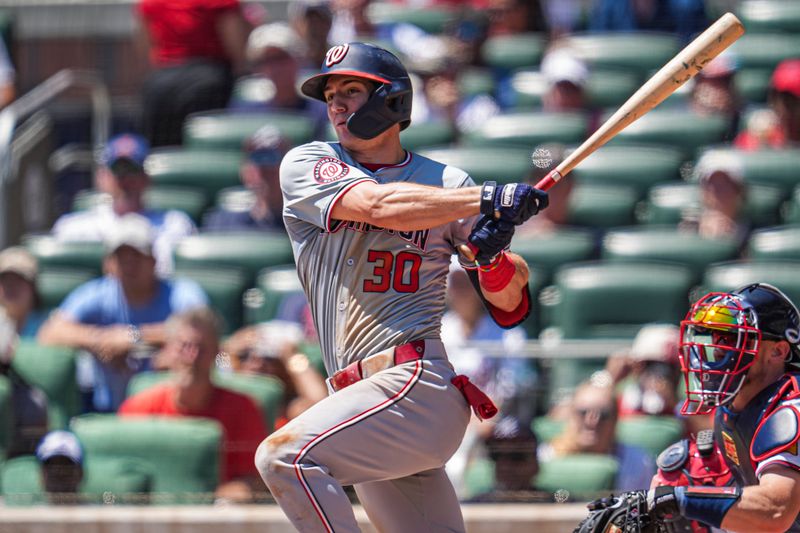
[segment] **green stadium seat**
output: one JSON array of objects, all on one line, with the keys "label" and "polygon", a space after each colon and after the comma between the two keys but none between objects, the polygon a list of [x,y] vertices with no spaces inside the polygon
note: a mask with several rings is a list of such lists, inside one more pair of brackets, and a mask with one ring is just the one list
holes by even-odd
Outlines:
[{"label": "green stadium seat", "polygon": [[568,144],[581,142],[587,137],[588,123],[588,116],[582,113],[517,112],[513,112],[493,116],[486,120],[478,129],[463,133],[464,144],[481,146],[504,145],[519,145],[530,149],[534,146],[548,142],[556,142]]},{"label": "green stadium seat", "polygon": [[782,221],[785,224],[800,224],[800,184],[793,191],[790,199],[784,207]]},{"label": "green stadium seat", "polygon": [[190,115],[184,124],[184,146],[191,150],[207,150],[240,152],[245,140],[263,126],[269,124],[277,128],[290,144],[296,145],[311,141],[314,133],[314,125],[312,119],[305,115],[286,111],[234,113],[224,112],[206,112]]},{"label": "green stadium seat", "polygon": [[582,182],[575,185],[569,197],[569,203],[567,223],[572,225],[596,228],[604,228],[629,225],[635,223],[635,209],[639,195],[637,190],[633,187],[622,185],[604,185]]},{"label": "green stadium seat", "polygon": [[734,81],[737,91],[744,100],[750,102],[762,103],[766,102],[768,91],[773,69],[767,68],[754,68],[744,68],[737,71]]},{"label": "green stadium seat", "polygon": [[65,429],[68,425],[71,418],[79,414],[81,409],[80,396],[75,376],[76,368],[76,351],[70,348],[54,346],[43,346],[31,340],[22,339],[19,343],[12,364],[14,368],[25,380],[41,389],[46,394],[48,401],[48,422],[50,429]]},{"label": "green stadium seat", "polygon": [[250,211],[256,200],[254,192],[241,186],[226,187],[218,192],[214,203],[216,207],[227,211],[240,212]]},{"label": "green stadium seat", "polygon": [[752,33],[748,32],[730,46],[730,50],[736,55],[739,67],[743,69],[750,68],[773,69],[784,59],[800,57],[800,36],[795,34],[779,33]]},{"label": "green stadium seat", "polygon": [[531,428],[536,435],[539,442],[549,442],[563,431],[566,425],[566,421],[546,416],[540,416],[533,419],[531,426]]},{"label": "green stadium seat", "polygon": [[413,7],[396,3],[382,1],[369,3],[367,10],[367,16],[373,24],[406,23],[414,25],[428,33],[437,34],[442,33],[448,25],[456,21],[458,12],[450,9],[435,7]]},{"label": "green stadium seat", "polygon": [[245,314],[245,323],[250,324],[276,319],[281,305],[288,297],[296,297],[306,299],[294,265],[285,265],[265,269],[258,273],[255,288],[249,290],[244,298]]},{"label": "green stadium seat", "polygon": [[103,259],[105,254],[102,242],[96,241],[61,241],[51,235],[27,235],[22,237],[22,243],[37,259],[41,269],[52,267],[76,267],[90,269],[100,275]]},{"label": "green stadium seat", "polygon": [[72,420],[71,427],[83,446],[87,459],[128,457],[135,459],[147,465],[147,472],[150,476],[153,503],[212,503],[213,492],[218,485],[222,436],[222,428],[216,421],[196,418],[158,417],[118,417],[114,415],[85,415]]},{"label": "green stadium seat", "polygon": [[[594,108],[616,107],[622,104],[640,87],[640,77],[634,73],[618,70],[601,70],[592,72],[588,79],[586,87],[587,106]],[[548,83],[540,72],[526,69],[516,72],[511,79],[511,88],[515,95],[514,107],[519,108],[528,108],[540,106],[544,95],[548,89]]]},{"label": "green stadium seat", "polygon": [[643,32],[616,33],[596,33],[576,34],[568,36],[561,41],[576,57],[588,63],[593,69],[610,68],[616,68],[638,73],[642,78],[651,71],[659,69],[669,61],[679,50],[678,38],[674,34]]},{"label": "green stadium seat", "polygon": [[427,122],[412,122],[410,126],[401,133],[401,140],[404,148],[415,152],[427,147],[439,146],[449,144],[455,140],[456,132],[454,127],[450,124],[444,121],[429,121]]},{"label": "green stadium seat", "polygon": [[228,335],[240,327],[243,321],[242,304],[242,296],[247,287],[251,285],[250,276],[240,268],[197,264],[196,264],[190,265],[181,265],[176,268],[174,276],[191,279],[198,283],[207,295],[212,308],[216,311],[223,321],[223,332]]},{"label": "green stadium seat", "polygon": [[680,149],[686,158],[694,158],[700,146],[722,142],[728,127],[725,117],[720,115],[700,116],[689,110],[666,108],[656,108],[634,122],[609,141],[609,146],[615,146],[635,144],[666,145]]},{"label": "green stadium seat", "polygon": [[489,37],[482,46],[481,53],[484,63],[490,67],[508,70],[535,66],[540,62],[546,43],[546,36],[535,33],[523,33],[525,34],[504,35]]},{"label": "green stadium seat", "polygon": [[607,232],[602,243],[601,258],[612,261],[661,261],[677,263],[689,268],[695,281],[699,281],[707,266],[711,263],[734,259],[737,255],[739,243],[737,239],[719,237],[712,239],[703,238],[695,233],[677,230],[671,227],[644,227],[642,228],[621,228]]},{"label": "green stadium seat", "polygon": [[788,226],[778,226],[756,230],[752,233],[748,243],[748,256],[754,260],[800,260],[800,225],[790,225]]},{"label": "green stadium seat", "polygon": [[749,32],[764,32],[775,31],[796,32],[800,31],[800,3],[783,0],[743,0],[740,4],[737,12],[742,22]]},{"label": "green stadium seat", "polygon": [[547,406],[552,407],[558,405],[560,401],[572,396],[576,388],[583,382],[591,378],[594,373],[603,370],[606,365],[606,357],[583,357],[579,358],[567,357],[560,357],[543,363],[547,378]]},{"label": "green stadium seat", "polygon": [[507,183],[524,181],[531,170],[531,148],[519,146],[491,146],[470,146],[433,148],[420,150],[419,154],[448,165],[454,166],[468,172],[473,179],[478,183],[488,180],[493,180],[499,183]]},{"label": "green stadium seat", "polygon": [[681,420],[673,416],[632,416],[619,419],[617,423],[616,434],[618,441],[625,444],[638,446],[644,449],[654,458],[669,445],[681,439],[685,434],[685,429]]},{"label": "green stadium seat", "polygon": [[40,299],[39,306],[39,310],[48,311],[57,308],[67,295],[79,286],[97,277],[97,273],[95,269],[72,267],[46,267],[39,270],[36,282],[36,288]]},{"label": "green stadium seat", "polygon": [[[265,424],[269,431],[274,430],[275,422],[280,414],[284,397],[284,386],[277,378],[270,376],[255,375],[230,372],[214,372],[212,379],[216,385],[244,394],[253,400],[261,409]],[[127,396],[132,396],[163,382],[167,381],[171,376],[171,372],[161,371],[151,371],[136,374],[132,377],[127,389]]]},{"label": "green stadium seat", "polygon": [[743,169],[745,181],[750,184],[762,184],[781,188],[787,198],[796,186],[800,185],[800,174],[798,170],[800,166],[800,149],[741,151],[730,148],[712,148],[704,151],[703,156],[707,153],[718,154],[723,157],[736,159]]},{"label": "green stadium seat", "polygon": [[0,375],[0,462],[5,458],[10,442],[10,437],[12,433],[13,424],[11,399],[12,387],[10,382],[7,377]]},{"label": "green stadium seat", "polygon": [[[203,189],[192,187],[154,186],[149,188],[144,195],[144,203],[147,208],[157,210],[177,210],[182,211],[192,218],[195,222],[199,221],[202,214],[208,203],[208,197]],[[110,203],[110,197],[96,190],[91,189],[81,191],[73,198],[72,210],[84,210],[106,202]]]},{"label": "green stadium seat", "polygon": [[680,167],[684,158],[680,150],[670,146],[604,146],[589,156],[571,172],[570,178],[583,185],[622,185],[633,187],[641,198],[652,185],[660,182],[677,181],[680,177]]},{"label": "green stadium seat", "polygon": [[233,88],[231,100],[246,106],[256,106],[260,104],[266,104],[275,96],[275,87],[271,80],[258,75],[251,75],[242,77],[236,80]]},{"label": "green stadium seat", "polygon": [[177,246],[174,253],[176,268],[192,266],[207,266],[241,268],[247,275],[248,283],[251,287],[259,270],[266,267],[293,263],[292,249],[287,234],[280,232],[226,232],[195,235],[184,238]]},{"label": "green stadium seat", "polygon": [[465,98],[481,94],[492,94],[495,89],[495,81],[491,70],[485,68],[475,67],[470,67],[459,72],[457,80],[458,91],[462,98]]},{"label": "green stadium seat", "polygon": [[565,263],[581,261],[591,258],[595,250],[595,239],[593,233],[589,230],[573,228],[566,228],[542,234],[517,234],[512,243],[511,250],[525,259],[531,267],[533,272],[538,273],[543,278],[540,284],[545,285],[550,283],[554,272]]},{"label": "green stadium seat", "polygon": [[212,198],[223,188],[240,184],[239,169],[242,157],[240,151],[224,151],[200,150],[194,151],[177,148],[160,148],[152,151],[146,162],[146,167],[155,186],[160,187],[169,186],[176,187],[194,187],[202,190],[206,199]]},{"label": "green stadium seat", "polygon": [[800,261],[783,261],[765,261],[761,262],[743,261],[728,262],[711,265],[706,271],[702,284],[702,292],[722,291],[726,292],[737,289],[751,283],[762,282],[771,284],[781,289],[793,302],[800,302],[800,276],[797,275],[800,270]]},{"label": "green stadium seat", "polygon": [[555,290],[543,304],[550,307],[551,325],[555,332],[566,338],[632,338],[643,324],[651,322],[676,322],[684,316],[688,305],[688,295],[692,280],[691,271],[685,266],[651,262],[627,262],[597,261],[563,266],[555,273],[554,280]]},{"label": "green stadium seat", "polygon": [[593,454],[575,454],[556,458],[540,463],[540,471],[535,482],[535,486],[542,491],[553,493],[560,490],[566,490],[573,499],[590,498],[600,492],[607,492],[614,489],[616,477],[619,469],[619,463],[615,458],[607,455]]}]

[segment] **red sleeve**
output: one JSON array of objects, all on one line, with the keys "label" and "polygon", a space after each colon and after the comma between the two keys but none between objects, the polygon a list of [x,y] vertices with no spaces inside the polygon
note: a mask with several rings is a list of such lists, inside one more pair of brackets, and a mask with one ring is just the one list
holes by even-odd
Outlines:
[{"label": "red sleeve", "polygon": [[232,423],[229,427],[230,434],[226,444],[229,448],[226,455],[226,480],[233,479],[257,473],[254,463],[254,456],[257,448],[261,442],[267,435],[267,431],[265,427],[262,414],[259,408],[249,397],[240,396]]},{"label": "red sleeve", "polygon": [[163,391],[163,387],[154,387],[126,399],[117,411],[119,415],[165,414],[160,407]]},{"label": "red sleeve", "polygon": [[494,321],[501,327],[507,329],[517,326],[527,318],[530,312],[530,296],[527,284],[522,290],[522,300],[518,306],[513,310],[509,312],[501,310],[485,300],[486,307]]},{"label": "red sleeve", "polygon": [[216,11],[220,12],[224,11],[235,10],[241,9],[240,0],[205,0],[204,5],[207,9]]}]

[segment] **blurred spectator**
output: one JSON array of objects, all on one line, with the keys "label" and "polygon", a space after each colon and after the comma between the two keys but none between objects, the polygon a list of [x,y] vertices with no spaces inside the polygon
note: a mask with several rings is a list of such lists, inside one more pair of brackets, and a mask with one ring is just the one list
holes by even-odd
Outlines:
[{"label": "blurred spectator", "polygon": [[204,417],[218,421],[224,429],[223,438],[220,483],[216,491],[217,497],[222,500],[246,502],[252,500],[255,491],[263,487],[256,471],[253,458],[256,449],[267,434],[260,409],[248,396],[216,386],[212,383],[211,376],[219,350],[219,321],[211,310],[203,308],[180,313],[171,317],[167,325],[167,360],[174,377],[170,382],[157,385],[125,400],[118,412],[120,416],[151,415]]},{"label": "blurred spectator", "polygon": [[316,69],[323,63],[326,53],[331,46],[328,37],[332,24],[333,16],[329,0],[291,0],[287,6],[289,24],[299,37],[307,50],[301,66]]},{"label": "blurred spectator", "polygon": [[74,504],[80,502],[79,489],[83,479],[83,449],[77,437],[69,431],[55,430],[47,434],[41,441],[36,450],[36,456],[40,464],[42,484],[49,503],[54,504]]},{"label": "blurred spectator", "polygon": [[244,18],[239,0],[185,0],[178,2],[163,0],[139,0],[135,11],[141,28],[139,34],[142,47],[148,50],[152,72],[144,83],[142,97],[144,131],[152,146],[181,144],[184,119],[191,113],[224,108],[229,101],[235,77],[244,71],[244,51],[249,27]]},{"label": "blurred spectator", "polygon": [[695,166],[695,172],[700,185],[701,199],[699,211],[695,212],[687,210],[679,226],[683,230],[693,231],[706,238],[733,237],[739,244],[740,248],[746,244],[751,228],[743,214],[747,193],[747,189],[744,179],[744,170],[738,157],[734,154],[722,152],[709,152],[702,155]]},{"label": "blurred spectator", "polygon": [[298,36],[286,23],[276,22],[259,26],[252,31],[247,42],[247,59],[251,75],[243,78],[238,82],[245,90],[240,94],[235,94],[230,104],[231,108],[240,111],[251,111],[281,110],[295,112],[309,118],[314,125],[314,135],[320,137],[324,134],[327,123],[326,106],[321,102],[303,97],[297,89],[298,83],[298,70],[305,57],[305,49]]},{"label": "blurred spectator", "polygon": [[61,241],[104,240],[123,216],[129,213],[137,213],[147,218],[155,230],[154,253],[157,260],[157,272],[164,277],[171,275],[173,266],[172,253],[174,247],[180,239],[195,232],[196,228],[187,214],[176,210],[162,211],[146,209],[144,203],[144,195],[151,182],[144,165],[150,151],[147,142],[139,135],[123,134],[110,139],[101,154],[96,176],[96,188],[110,197],[110,202],[100,204],[85,211],[66,214],[59,218],[54,225],[52,232]]},{"label": "blurred spectator", "polygon": [[584,62],[579,60],[565,48],[554,48],[545,55],[541,63],[541,72],[548,85],[548,90],[543,97],[543,110],[552,112],[575,111],[584,111],[587,105],[585,87],[589,77],[589,70]]},{"label": "blurred spectator", "polygon": [[540,0],[486,0],[486,8],[489,19],[488,36],[509,35],[531,32],[543,33],[547,31],[546,21]]},{"label": "blurred spectator", "polygon": [[298,349],[303,337],[303,331],[299,324],[281,320],[275,320],[237,330],[225,343],[224,350],[232,357],[234,369],[243,373],[272,376],[280,380],[284,387],[284,400],[281,413],[276,424],[276,428],[283,425],[328,395],[325,379],[310,363],[308,357]]},{"label": "blurred spectator", "polygon": [[735,84],[735,76],[738,69],[738,62],[733,53],[726,51],[706,65],[695,77],[693,81],[690,104],[692,110],[699,115],[705,116],[722,115],[728,120],[728,127],[724,140],[728,142],[732,141],[738,131],[743,103]]},{"label": "blurred spectator", "polygon": [[698,33],[704,30],[708,26],[705,9],[705,0],[595,0],[593,10],[589,19],[589,29],[593,31],[621,31],[644,30],[677,33],[682,42],[686,43]]},{"label": "blurred spectator", "polygon": [[[563,228],[568,222],[571,196],[574,188],[574,179],[564,179],[550,189],[548,193],[552,203],[546,209],[517,228],[515,234],[517,238],[532,238],[536,236],[553,232]],[[557,167],[565,158],[566,146],[558,143],[547,143],[536,147],[532,154],[533,167],[527,179],[529,184],[535,185],[551,171]]]},{"label": "blurred spectator", "polygon": [[375,35],[375,28],[366,13],[371,0],[331,0],[330,6],[333,14],[332,23],[328,38],[332,45],[362,40]]},{"label": "blurred spectator", "polygon": [[618,460],[619,466],[614,488],[615,491],[625,491],[648,486],[655,471],[654,461],[644,449],[634,446],[618,443],[615,436],[618,412],[610,377],[604,372],[600,372],[578,386],[568,408],[569,414],[565,429],[549,443],[544,443],[539,446],[539,461],[543,463],[551,458],[586,453],[610,455]]},{"label": "blurred spectator", "polygon": [[280,163],[289,146],[286,140],[282,138],[278,130],[270,125],[261,128],[244,143],[244,158],[240,168],[240,178],[245,188],[252,193],[252,203],[242,205],[240,209],[232,210],[216,209],[205,216],[202,227],[203,231],[284,230],[282,215],[283,201],[279,180],[279,171]]},{"label": "blurred spectator", "polygon": [[619,391],[618,411],[621,418],[633,415],[674,415],[678,400],[677,389],[681,375],[678,357],[679,327],[671,324],[649,324],[642,327],[637,334],[628,353],[613,354],[609,359],[606,367]]},{"label": "blurred spectator", "polygon": [[800,140],[800,59],[789,59],[782,62],[778,65],[772,75],[768,97],[768,103],[771,113],[760,113],[753,116],[746,125],[747,129],[741,132],[734,141],[734,145],[738,148],[746,150],[756,150],[760,148],[783,148]]},{"label": "blurred spectator", "polygon": [[12,365],[18,342],[18,338],[13,320],[0,307],[0,376],[7,379],[11,387],[10,407],[9,411],[11,416],[11,433],[6,454],[8,458],[20,455],[32,454],[35,450],[37,444],[48,429],[47,397],[40,389],[28,383],[15,369]]},{"label": "blurred spectator", "polygon": [[38,263],[35,257],[25,248],[15,245],[0,252],[0,305],[4,308],[10,319],[14,321],[18,334],[24,338],[35,338],[39,328],[46,317],[37,310],[39,303],[39,298],[36,286],[38,273]]},{"label": "blurred spectator", "polygon": [[0,38],[0,109],[5,107],[13,101],[16,95],[15,80],[16,82],[16,72],[11,62],[10,56],[4,40]]},{"label": "blurred spectator", "polygon": [[163,280],[156,277],[153,250],[152,229],[147,219],[132,212],[119,218],[105,241],[107,274],[101,278],[90,281],[76,288],[42,326],[38,338],[43,344],[58,344],[86,350],[93,354],[91,383],[83,385],[94,387],[92,410],[104,412],[115,411],[124,398],[128,381],[135,372],[150,369],[152,352],[165,342],[164,321],[173,313],[207,305],[207,297],[196,282],[183,279]]}]

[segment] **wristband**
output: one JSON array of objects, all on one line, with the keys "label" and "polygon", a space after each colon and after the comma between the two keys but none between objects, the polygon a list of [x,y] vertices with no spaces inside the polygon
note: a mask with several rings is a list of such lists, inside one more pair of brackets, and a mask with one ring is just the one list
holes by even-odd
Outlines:
[{"label": "wristband", "polygon": [[492,293],[501,291],[510,283],[516,271],[516,267],[505,252],[501,252],[491,264],[478,267],[478,276],[481,287],[487,291]]},{"label": "wristband", "polygon": [[691,520],[695,520],[720,528],[725,515],[741,496],[741,487],[695,487],[681,486],[674,489],[677,502],[682,515]]},{"label": "wristband", "polygon": [[494,215],[494,198],[497,187],[497,183],[494,181],[485,181],[481,188],[480,211],[481,214],[493,217]]}]

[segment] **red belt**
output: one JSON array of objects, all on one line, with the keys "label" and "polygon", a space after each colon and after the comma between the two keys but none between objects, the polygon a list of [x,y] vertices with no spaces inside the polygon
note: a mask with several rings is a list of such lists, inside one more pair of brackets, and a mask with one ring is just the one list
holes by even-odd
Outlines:
[{"label": "red belt", "polygon": [[[391,355],[383,352],[352,363],[332,375],[330,383],[334,391],[338,391],[371,375],[387,368],[423,358],[425,351],[425,340],[417,340],[395,347]],[[374,359],[382,358],[377,364],[369,362]],[[365,375],[364,367],[368,368],[372,371]]]}]

